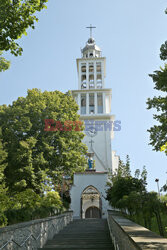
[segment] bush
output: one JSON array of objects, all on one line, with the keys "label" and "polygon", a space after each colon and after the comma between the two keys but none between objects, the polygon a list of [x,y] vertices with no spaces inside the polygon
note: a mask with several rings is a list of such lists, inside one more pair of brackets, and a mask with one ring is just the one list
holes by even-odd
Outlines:
[{"label": "bush", "polygon": [[8,220],[4,213],[0,213],[0,226],[4,227],[7,226],[8,222]]},{"label": "bush", "polygon": [[8,225],[32,220],[37,219],[43,218],[56,215],[63,210],[62,202],[58,193],[53,191],[46,194],[42,197],[41,196],[36,194],[33,190],[29,189],[25,191],[15,195],[14,197],[10,199],[10,205],[8,209],[4,212],[4,217],[2,217],[2,223],[0,217],[0,225],[4,226],[5,224],[6,226],[8,221]]}]

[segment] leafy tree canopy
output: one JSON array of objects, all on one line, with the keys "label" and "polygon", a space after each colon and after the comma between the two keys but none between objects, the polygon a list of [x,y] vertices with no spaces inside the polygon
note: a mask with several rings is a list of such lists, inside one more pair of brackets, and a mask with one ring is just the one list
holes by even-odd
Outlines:
[{"label": "leafy tree canopy", "polygon": [[0,72],[4,71],[8,69],[10,65],[9,61],[5,60],[5,58],[1,56],[3,52],[4,51],[8,51],[12,53],[12,54],[16,56],[21,55],[23,50],[17,42],[18,39],[22,37],[22,35],[27,35],[26,31],[29,27],[33,29],[35,28],[35,22],[39,20],[35,14],[35,13],[40,11],[44,8],[46,8],[46,2],[49,0],[0,0]]},{"label": "leafy tree canopy", "polygon": [[130,173],[130,160],[129,156],[127,156],[126,163],[124,163],[120,160],[118,168],[118,170],[112,175],[110,184],[108,182],[109,188],[107,191],[107,198],[113,207],[120,208],[125,208],[125,204],[128,196],[134,196],[134,193],[139,194],[140,194],[146,191],[146,186],[147,172],[145,167],[144,167],[140,178],[140,170],[136,170],[135,175],[135,177],[132,177]]},{"label": "leafy tree canopy", "polygon": [[[152,108],[156,109],[157,113],[153,115],[154,118],[157,122],[157,124],[152,127],[148,130],[150,134],[150,143],[153,147],[154,150],[159,151],[163,151],[167,154],[166,146],[167,144],[167,94],[166,96],[167,90],[167,64],[165,64],[163,68],[162,66],[159,70],[154,71],[154,73],[149,75],[152,79],[155,84],[154,89],[163,92],[161,95],[153,97],[152,100],[150,97],[147,101],[148,109],[152,109]],[[167,58],[167,41],[161,46],[160,51],[160,56],[161,60],[166,60]],[[167,10],[165,12],[167,15]]]},{"label": "leafy tree canopy", "polygon": [[34,29],[35,28],[34,23],[39,20],[38,19],[35,15],[36,11],[40,11],[44,8],[46,8],[46,4],[47,0],[0,0],[0,51],[9,51],[16,56],[21,54],[23,49],[20,47],[16,41],[16,40],[20,39],[23,34],[26,35],[26,30],[30,27]]},{"label": "leafy tree canopy", "polygon": [[164,232],[160,212],[164,211],[165,208],[164,203],[160,202],[159,198],[157,193],[153,192],[147,192],[146,188],[147,182],[146,183],[147,177],[147,171],[144,165],[142,174],[138,168],[135,172],[135,177],[133,177],[129,174],[130,170],[130,161],[128,157],[128,162],[129,164],[127,173],[127,162],[125,165],[121,160],[120,162],[118,170],[115,174],[112,175],[111,182],[107,184],[109,187],[107,191],[107,199],[112,206],[119,209],[123,212],[127,214],[133,220],[140,224],[142,219],[145,226],[151,230],[152,226],[152,217],[156,217],[157,222],[160,235],[164,236]]},{"label": "leafy tree canopy", "polygon": [[[74,172],[83,170],[86,163],[85,156],[87,148],[82,142],[84,135],[81,131],[77,131],[75,126],[71,127],[70,132],[60,128],[54,131],[45,131],[45,119],[51,119],[63,123],[67,121],[79,121],[79,115],[77,114],[78,106],[75,102],[70,93],[64,94],[58,91],[50,92],[46,91],[42,93],[39,89],[28,90],[28,97],[19,97],[12,105],[6,106],[7,105],[0,106],[0,125],[2,129],[2,137],[5,144],[5,149],[8,154],[6,161],[8,164],[4,172],[8,188],[10,192],[20,192],[28,189],[32,189],[38,194],[42,193],[57,184],[62,182],[62,175],[67,175],[72,176]],[[83,130],[83,125],[81,125],[79,129]]]},{"label": "leafy tree canopy", "polygon": [[[149,109],[155,108],[157,112],[158,113],[154,114],[154,118],[158,123],[152,127],[148,130],[150,133],[150,143],[156,151],[160,151],[163,145],[167,144],[167,128],[166,130],[167,122],[167,98],[166,94],[161,96],[155,97],[151,99],[149,98],[147,102],[148,108]],[[159,70],[150,75],[152,77],[153,81],[155,84],[155,89],[166,93],[167,91],[167,63],[164,68],[162,68]]]},{"label": "leafy tree canopy", "polygon": [[8,69],[9,69],[10,65],[10,62],[5,59],[5,58],[1,56],[2,54],[2,52],[0,52],[0,72],[5,71]]}]

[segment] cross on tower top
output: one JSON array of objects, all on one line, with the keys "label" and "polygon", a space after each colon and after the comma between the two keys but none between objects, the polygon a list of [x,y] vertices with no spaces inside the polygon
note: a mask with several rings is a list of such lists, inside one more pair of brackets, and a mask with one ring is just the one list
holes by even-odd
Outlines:
[{"label": "cross on tower top", "polygon": [[91,151],[93,148],[93,144],[94,142],[91,138],[91,141],[89,142],[91,145]]},{"label": "cross on tower top", "polygon": [[92,38],[92,30],[96,28],[97,27],[92,26],[92,24],[90,24],[90,27],[85,27],[89,29],[90,29],[90,38]]}]

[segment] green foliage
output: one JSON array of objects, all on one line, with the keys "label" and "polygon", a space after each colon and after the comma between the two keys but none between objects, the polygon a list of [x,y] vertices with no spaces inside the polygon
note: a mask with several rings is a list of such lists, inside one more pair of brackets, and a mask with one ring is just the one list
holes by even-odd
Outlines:
[{"label": "green foliage", "polygon": [[0,52],[0,72],[4,71],[8,69],[9,69],[10,65],[10,62],[5,59],[5,58],[1,56],[2,54],[2,52]]},{"label": "green foliage", "polygon": [[[51,92],[46,91],[42,93],[39,89],[28,90],[27,98],[19,97],[17,101],[14,101],[12,105],[6,106],[7,105],[0,106],[0,125],[2,129],[2,137],[5,144],[5,149],[8,154],[6,161],[8,164],[6,167],[4,172],[8,189],[10,194],[14,194],[29,189],[33,190],[36,194],[42,194],[50,189],[60,182],[64,174],[72,176],[74,172],[83,170],[86,163],[85,155],[87,148],[82,142],[84,135],[82,131],[78,132],[74,128],[70,131],[45,131],[45,119],[51,119],[63,122],[70,120],[71,121],[75,121],[79,120],[79,116],[77,113],[78,107],[71,95],[69,93],[65,94],[57,91]],[[81,130],[84,128],[81,125]]]},{"label": "green foliage", "polygon": [[0,226],[51,216],[63,211],[63,206],[69,207],[68,184],[66,188],[66,199],[62,202],[59,195],[55,190],[62,186],[62,179],[64,175],[72,177],[74,172],[84,170],[87,162],[85,157],[87,150],[86,146],[82,142],[84,135],[82,132],[83,128],[83,124],[79,125],[81,131],[77,131],[75,126],[71,126],[71,131],[61,130],[49,131],[45,131],[45,119],[52,119],[63,123],[69,121],[75,122],[79,120],[79,116],[77,113],[78,107],[70,93],[64,94],[58,91],[50,92],[45,91],[44,93],[36,89],[28,91],[27,97],[21,97],[11,105],[7,106],[6,105],[0,106],[0,198]]},{"label": "green foliage", "polygon": [[[165,94],[157,97],[149,98],[147,101],[148,109],[152,109],[152,108],[156,109],[157,113],[153,116],[156,121],[157,121],[157,125],[155,125],[148,130],[150,134],[150,143],[153,147],[154,150],[159,151],[164,151],[167,156],[167,151],[165,146],[167,143],[167,131],[166,127],[167,123],[167,114],[166,116],[167,108],[167,94],[166,96],[167,88],[167,65],[166,63],[163,69],[161,66],[160,70],[157,70],[153,72],[155,73],[149,75],[152,79],[155,84],[154,90],[155,89],[164,92]],[[160,56],[161,60],[166,60],[167,58],[167,41],[161,46],[160,51]],[[165,12],[167,15],[167,10]]]},{"label": "green foliage", "polygon": [[1,127],[0,130],[0,225],[1,225],[5,226],[7,223],[7,219],[4,214],[4,212],[8,203],[7,189],[5,184],[4,177],[4,171],[7,165],[5,162],[7,157],[7,153],[4,149],[4,146],[2,138]]},{"label": "green foliage", "polygon": [[135,197],[134,196],[135,193],[136,201],[138,201],[138,193],[141,194],[144,190],[145,192],[145,186],[142,179],[140,179],[134,178],[130,176],[131,177],[120,177],[112,179],[113,184],[107,193],[107,197],[113,207],[120,208],[128,209],[129,211],[131,210],[130,206],[135,204],[130,204],[131,202],[131,196]]},{"label": "green foliage", "polygon": [[[161,193],[160,200],[167,205],[167,193],[166,195],[162,195]],[[165,186],[166,186],[166,185],[165,184]]]},{"label": "green foliage", "polygon": [[167,184],[166,184],[161,188],[161,192],[162,191],[166,192],[167,190]]},{"label": "green foliage", "polygon": [[135,172],[135,177],[133,177],[129,174],[130,172],[130,162],[128,157],[128,163],[124,164],[121,160],[120,162],[118,170],[111,178],[111,182],[107,184],[109,187],[107,191],[107,199],[112,206],[120,210],[128,215],[131,219],[140,224],[142,220],[146,228],[152,229],[152,218],[156,218],[159,231],[160,235],[164,236],[164,229],[161,218],[160,214],[165,211],[166,213],[166,208],[164,203],[160,202],[158,195],[154,192],[147,192],[146,188],[147,182],[147,173],[146,168],[144,165],[142,172],[138,169]]},{"label": "green foliage", "polygon": [[10,206],[15,209],[28,208],[34,208],[39,206],[41,202],[41,197],[32,190],[31,189],[27,189],[27,190],[18,193],[11,198],[11,202]]},{"label": "green foliage", "polygon": [[8,220],[8,224],[12,224],[25,221],[42,218],[55,215],[63,209],[62,204],[60,197],[58,193],[53,191],[51,192],[46,193],[45,195],[41,196],[37,194],[33,191],[29,189],[27,189],[27,190],[17,194],[14,196],[10,198],[10,201],[8,209],[4,212],[5,216]]},{"label": "green foliage", "polygon": [[46,8],[46,2],[49,0],[0,0],[0,72],[7,70],[10,66],[10,62],[5,59],[5,58],[1,56],[3,51],[10,51],[13,55],[17,56],[22,54],[23,50],[16,41],[21,38],[23,34],[24,35],[27,35],[26,30],[29,28],[35,29],[35,24],[38,20],[37,15],[36,17],[35,13],[40,11],[44,8]]},{"label": "green foliage", "polygon": [[[157,96],[159,97],[155,97],[152,99],[149,98],[147,101],[148,109],[156,108],[157,114],[154,114],[154,118],[158,123],[158,125],[155,125],[148,130],[150,133],[150,143],[156,151],[161,151],[161,147],[167,143],[167,132],[166,128],[167,120],[166,112],[167,108],[167,96]],[[162,67],[159,71],[155,71],[154,74],[150,75],[155,83],[155,89],[165,92],[167,92],[167,63],[164,68],[163,70]]]},{"label": "green foliage", "polygon": [[129,209],[127,210],[132,211],[131,206],[137,205],[139,200],[139,195],[146,191],[146,182],[147,172],[144,166],[142,173],[141,174],[141,178],[139,178],[140,172],[138,169],[136,173],[137,177],[132,177],[130,173],[130,159],[128,155],[126,158],[126,162],[124,165],[124,162],[120,160],[119,164],[118,169],[111,177],[111,181],[112,182],[108,183],[109,188],[107,191],[107,198],[112,206],[116,208],[125,209]]},{"label": "green foliage", "polygon": [[165,43],[161,45],[160,52],[161,52],[160,55],[161,60],[166,60],[167,58],[167,41],[165,41]]},{"label": "green foliage", "polygon": [[46,8],[45,4],[48,0],[0,0],[0,51],[9,51],[16,56],[22,54],[23,49],[15,42],[20,38],[21,38],[23,34],[26,35],[26,31],[30,26],[33,30],[35,27],[35,21],[38,21],[38,19],[35,15],[36,12],[40,11],[44,8]]},{"label": "green foliage", "polygon": [[58,192],[51,191],[47,193],[44,197],[42,203],[43,206],[48,207],[53,207],[53,208],[55,207],[59,209],[62,207],[62,203],[59,195]]},{"label": "green foliage", "polygon": [[126,164],[123,163],[123,161],[119,160],[119,165],[117,170],[115,174],[114,172],[114,175],[119,176],[126,177],[130,176],[130,159],[128,155],[126,157]]},{"label": "green foliage", "polygon": [[7,165],[5,162],[5,161],[7,157],[7,153],[4,149],[4,147],[2,137],[2,132],[0,127],[0,182],[1,188],[4,183],[4,171]]},{"label": "green foliage", "polygon": [[165,151],[167,155],[167,141],[166,144],[162,146],[160,150],[161,152],[164,151]]}]

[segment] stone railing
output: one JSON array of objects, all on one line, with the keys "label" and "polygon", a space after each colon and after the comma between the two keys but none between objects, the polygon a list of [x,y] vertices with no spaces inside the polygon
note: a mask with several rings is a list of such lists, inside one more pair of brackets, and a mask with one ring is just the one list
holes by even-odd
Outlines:
[{"label": "stone railing", "polygon": [[33,250],[43,247],[47,240],[52,239],[54,235],[64,228],[65,226],[73,220],[73,213],[74,212],[70,211],[54,217],[50,217],[43,219],[34,220],[29,222],[21,223],[2,228],[0,228],[0,250],[14,250],[18,249]]},{"label": "stone railing", "polygon": [[108,223],[111,237],[113,241],[114,246],[116,250],[127,250],[146,249],[155,249],[160,250],[167,249],[167,238],[164,238],[139,225],[125,218],[119,214],[119,212],[111,210],[112,211],[108,211]]}]

